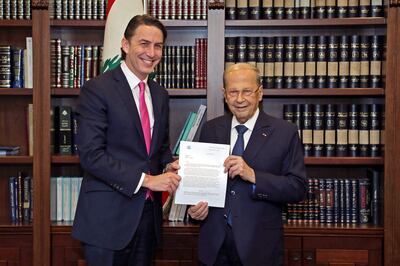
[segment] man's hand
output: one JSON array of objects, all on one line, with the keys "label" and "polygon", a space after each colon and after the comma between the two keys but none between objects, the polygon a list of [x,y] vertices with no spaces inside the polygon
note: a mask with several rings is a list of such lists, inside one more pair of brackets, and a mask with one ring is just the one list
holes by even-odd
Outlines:
[{"label": "man's hand", "polygon": [[177,174],[178,170],[180,169],[179,160],[175,160],[174,162],[167,164],[165,168],[165,172],[171,172]]},{"label": "man's hand", "polygon": [[156,176],[146,174],[143,181],[142,186],[143,187],[147,188],[153,191],[167,191],[171,194],[175,192],[178,186],[181,179],[181,177],[180,176],[176,174],[171,172],[167,172]]},{"label": "man's hand", "polygon": [[230,178],[234,178],[235,176],[239,176],[244,180],[252,183],[255,184],[255,173],[253,169],[245,162],[241,156],[230,155],[227,158],[224,162],[224,168],[225,166],[224,173],[228,172],[228,174]]},{"label": "man's hand", "polygon": [[193,206],[192,206],[188,209],[188,213],[193,219],[198,220],[204,220],[208,215],[208,210],[209,210],[207,202],[200,202]]}]

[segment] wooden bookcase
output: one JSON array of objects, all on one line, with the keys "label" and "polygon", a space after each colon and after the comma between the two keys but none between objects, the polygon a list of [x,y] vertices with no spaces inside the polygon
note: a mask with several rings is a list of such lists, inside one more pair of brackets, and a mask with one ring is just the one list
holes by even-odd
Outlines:
[{"label": "wooden bookcase", "polygon": [[[199,104],[207,104],[207,120],[225,113],[221,89],[224,64],[224,36],[265,36],[274,32],[282,32],[289,34],[306,34],[310,32],[326,33],[342,31],[347,32],[377,32],[386,34],[386,87],[377,89],[310,89],[264,90],[263,109],[281,118],[282,103],[325,103],[332,100],[336,102],[385,103],[386,108],[385,137],[385,155],[381,158],[306,158],[307,168],[317,172],[364,170],[369,167],[384,168],[384,226],[331,226],[291,225],[285,226],[285,265],[400,265],[400,226],[400,215],[396,208],[400,203],[400,180],[397,175],[400,169],[396,154],[400,151],[399,131],[400,127],[400,53],[400,0],[391,0],[387,7],[386,18],[331,19],[319,20],[225,21],[224,9],[213,9],[208,11],[208,21],[165,21],[169,34],[168,43],[174,45],[194,44],[194,37],[208,38],[207,90],[169,90],[171,98],[171,143],[175,142],[188,112],[197,110]],[[50,88],[50,39],[58,37],[74,43],[102,44],[104,21],[49,20],[48,1],[32,0],[32,20],[0,20],[0,44],[10,44],[24,47],[26,36],[33,36],[34,89],[0,89],[0,140],[2,145],[20,145],[22,150],[20,156],[0,157],[0,265],[85,265],[79,242],[70,238],[71,224],[50,223],[50,176],[65,174],[82,174],[77,156],[52,156],[50,152],[50,106],[65,103],[73,107],[80,89]],[[197,265],[197,247],[198,225],[167,222],[164,226],[164,243],[156,252],[155,265]],[[32,224],[13,225],[9,218],[8,177],[21,170],[33,177],[34,195],[34,219]],[[26,121],[26,108],[29,103],[34,104],[34,156],[28,156]]]}]

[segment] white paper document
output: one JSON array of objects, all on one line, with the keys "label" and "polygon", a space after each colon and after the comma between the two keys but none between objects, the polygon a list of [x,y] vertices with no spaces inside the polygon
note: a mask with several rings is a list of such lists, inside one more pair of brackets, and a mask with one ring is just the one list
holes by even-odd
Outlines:
[{"label": "white paper document", "polygon": [[185,204],[194,205],[201,201],[208,202],[208,206],[213,207],[224,207],[227,182],[227,173],[224,173],[224,168],[223,163],[229,155],[230,145],[181,141],[180,146],[180,150],[179,163],[181,168],[179,169],[178,173],[182,178],[175,195],[175,204]]}]

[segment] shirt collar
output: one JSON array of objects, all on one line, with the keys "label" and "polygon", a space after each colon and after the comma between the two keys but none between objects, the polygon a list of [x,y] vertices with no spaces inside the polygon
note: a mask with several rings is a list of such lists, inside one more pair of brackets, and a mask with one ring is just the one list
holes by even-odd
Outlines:
[{"label": "shirt collar", "polygon": [[[124,74],[127,79],[129,85],[131,89],[132,90],[138,87],[139,82],[141,81],[128,67],[125,62],[126,61],[122,61],[121,64],[121,68]],[[147,85],[147,80],[148,78],[147,76],[145,80],[143,80]]]},{"label": "shirt collar", "polygon": [[[243,124],[241,125],[245,125],[248,129],[249,131],[253,131],[255,124],[259,115],[259,108],[257,108],[257,109],[251,118],[248,120]],[[241,124],[234,115],[232,118],[232,124],[231,130],[233,130],[236,126]]]}]

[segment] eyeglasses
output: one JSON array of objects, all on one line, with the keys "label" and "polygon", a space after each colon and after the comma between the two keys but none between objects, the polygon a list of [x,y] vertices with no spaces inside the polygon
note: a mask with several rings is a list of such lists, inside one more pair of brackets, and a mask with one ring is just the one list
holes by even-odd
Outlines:
[{"label": "eyeglasses", "polygon": [[239,90],[225,90],[226,93],[228,97],[233,98],[237,98],[240,94],[244,97],[249,97],[251,96],[259,90],[259,88],[258,88],[255,90],[245,89],[241,91]]}]

